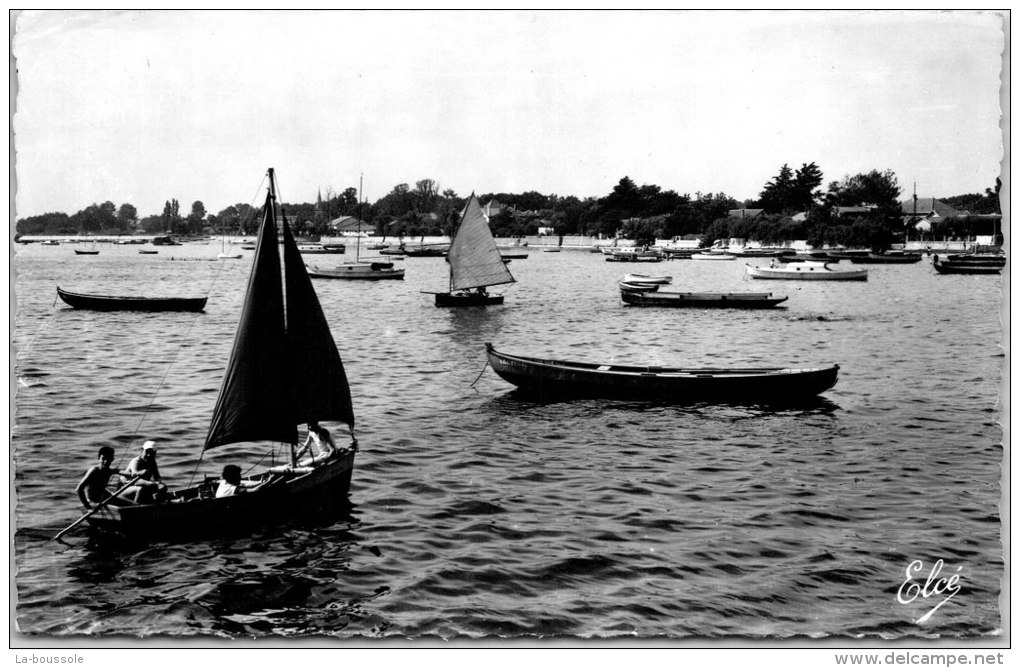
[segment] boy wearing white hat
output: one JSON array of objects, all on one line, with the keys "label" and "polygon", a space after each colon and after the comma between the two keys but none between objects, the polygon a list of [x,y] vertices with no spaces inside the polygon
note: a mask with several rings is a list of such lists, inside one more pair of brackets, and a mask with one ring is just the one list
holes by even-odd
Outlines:
[{"label": "boy wearing white hat", "polygon": [[[142,446],[142,453],[138,456],[131,460],[126,470],[127,475],[140,476],[133,486],[134,494],[134,502],[139,503],[152,503],[162,498],[166,491],[166,485],[162,483],[156,459],[156,445],[154,441],[148,440]],[[127,491],[132,493],[132,488]]]}]

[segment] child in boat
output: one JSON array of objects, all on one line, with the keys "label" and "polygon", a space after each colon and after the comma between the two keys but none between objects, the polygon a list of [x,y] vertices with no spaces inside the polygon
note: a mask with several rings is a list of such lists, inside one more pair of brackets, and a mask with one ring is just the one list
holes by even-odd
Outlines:
[{"label": "child in boat", "polygon": [[222,478],[215,494],[216,498],[229,496],[256,489],[265,483],[241,479],[241,470],[239,466],[235,465],[227,465],[223,467]]},{"label": "child in boat", "polygon": [[126,470],[127,475],[133,476],[139,476],[134,485],[126,491],[125,495],[132,499],[137,503],[152,503],[164,500],[167,489],[161,478],[156,460],[156,450],[155,443],[150,440],[144,443],[142,447],[142,453],[137,457],[131,460]]},{"label": "child in boat", "polygon": [[99,463],[89,468],[76,488],[76,492],[83,505],[87,510],[91,510],[94,504],[105,502],[111,505],[130,505],[131,501],[118,497],[110,498],[111,494],[107,487],[112,476],[119,472],[111,468],[115,453],[114,447],[104,446],[99,449],[98,454]]},{"label": "child in boat", "polygon": [[327,458],[335,452],[337,448],[328,430],[321,426],[316,422],[310,422],[308,425],[308,435],[303,446],[295,455],[295,459],[299,460],[303,455],[307,453],[311,455],[311,461],[321,460]]}]

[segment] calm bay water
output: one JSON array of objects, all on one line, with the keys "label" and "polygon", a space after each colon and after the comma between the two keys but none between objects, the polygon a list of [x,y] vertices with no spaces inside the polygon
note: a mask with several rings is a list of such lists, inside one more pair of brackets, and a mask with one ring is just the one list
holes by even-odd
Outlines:
[{"label": "calm bay water", "polygon": [[[507,637],[747,638],[752,637],[977,637],[998,634],[1001,578],[1000,469],[1003,457],[998,398],[1002,377],[1000,306],[1004,276],[937,276],[929,264],[871,267],[869,282],[821,284],[746,280],[742,261],[624,265],[584,252],[532,253],[509,266],[520,282],[505,289],[506,305],[482,310],[439,310],[421,290],[445,288],[445,262],[440,258],[406,259],[406,281],[315,283],[351,380],[360,446],[352,486],[350,515],[329,526],[294,525],[243,538],[122,548],[81,531],[56,544],[46,540],[80,515],[73,488],[101,445],[114,444],[122,468],[144,439],[158,439],[163,477],[184,485],[194,473],[236,327],[250,260],[214,261],[219,244],[162,248],[158,255],[138,255],[137,247],[104,245],[97,256],[75,256],[72,246],[22,246],[16,259],[16,402],[13,446],[18,500],[15,544],[18,626],[23,633],[46,636]],[[485,366],[484,342],[508,352],[565,359],[659,364],[841,366],[839,383],[815,404],[791,409],[592,400],[538,403],[519,396]],[[789,295],[788,308],[774,311],[716,312],[627,308],[620,303],[615,281],[626,271],[670,274],[679,289],[768,291]],[[202,314],[96,313],[72,310],[56,299],[55,286],[83,292],[210,296]],[[922,624],[915,623],[946,595],[896,600],[909,564],[922,561],[921,583],[940,559],[943,577],[959,575],[959,592]],[[211,475],[246,452],[235,446],[210,452],[197,469]]]}]

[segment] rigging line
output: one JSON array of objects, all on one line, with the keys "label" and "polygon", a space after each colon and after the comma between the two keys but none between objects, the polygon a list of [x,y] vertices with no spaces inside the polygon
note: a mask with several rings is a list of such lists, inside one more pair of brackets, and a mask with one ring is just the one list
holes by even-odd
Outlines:
[{"label": "rigging line", "polygon": [[486,362],[481,371],[476,378],[470,385],[469,387],[474,388],[475,385],[480,379],[489,365],[488,357],[486,357]]},{"label": "rigging line", "polygon": [[213,288],[217,283],[222,272],[224,267],[227,265],[226,261],[221,261],[217,269],[214,273],[205,294],[206,300],[210,297]]},{"label": "rigging line", "polygon": [[283,198],[282,194],[282,190],[279,183],[279,180],[274,171],[275,191],[276,196],[276,200],[282,208]]},{"label": "rigging line", "polygon": [[172,357],[151,397],[149,402],[138,421],[129,441],[129,446],[134,443],[142,425],[143,424],[168,376],[182,348],[189,339],[190,333],[198,317],[197,311],[191,319],[186,330],[182,336],[181,342],[175,349]]},{"label": "rigging line", "polygon": [[260,197],[260,193],[267,178],[268,178],[268,174],[264,174],[257,187],[255,192],[248,205],[254,207],[254,205]]},{"label": "rigging line", "polygon": [[40,328],[25,346],[25,347],[17,351],[17,355],[18,357],[31,351],[37,341],[46,331],[60,312],[56,310],[56,302],[59,297],[56,297],[53,305],[53,309],[51,313],[46,319]]},{"label": "rigging line", "polygon": [[264,460],[271,454],[275,454],[275,448],[270,450],[270,452],[265,454],[257,461],[253,464],[246,470],[244,471],[243,475],[247,475],[249,473]]}]

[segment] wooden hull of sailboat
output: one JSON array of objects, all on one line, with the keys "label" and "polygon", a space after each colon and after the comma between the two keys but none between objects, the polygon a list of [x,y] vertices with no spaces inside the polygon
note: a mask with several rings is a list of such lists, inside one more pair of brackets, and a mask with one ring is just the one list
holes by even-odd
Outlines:
[{"label": "wooden hull of sailboat", "polygon": [[75,255],[98,255],[100,251],[96,250],[81,250],[75,249]]},{"label": "wooden hull of sailboat", "polygon": [[259,489],[221,498],[213,498],[218,481],[214,480],[174,493],[169,502],[105,508],[88,519],[92,526],[131,538],[186,539],[219,536],[257,527],[273,526],[304,517],[321,515],[347,505],[355,453],[349,449],[305,472],[276,472],[273,482]]},{"label": "wooden hull of sailboat", "polygon": [[702,293],[649,291],[639,292],[621,290],[621,299],[630,306],[692,308],[743,309],[764,309],[773,308],[788,300],[787,296],[775,297],[770,293],[720,293],[706,292]]},{"label": "wooden hull of sailboat", "polygon": [[197,312],[203,310],[208,299],[204,297],[175,297],[155,298],[124,296],[115,296],[74,293],[63,290],[58,287],[57,292],[60,298],[68,305],[78,309],[105,311],[144,311],[151,312],[182,311]]},{"label": "wooden hull of sailboat", "polygon": [[719,402],[748,401],[768,403],[815,396],[833,387],[837,381],[839,365],[801,369],[777,368],[682,368],[586,363],[516,356],[496,351],[491,344],[485,344],[489,363],[500,377],[527,393],[554,397],[577,396],[583,397],[640,398],[686,402],[714,401]]},{"label": "wooden hull of sailboat", "polygon": [[470,293],[435,293],[435,303],[437,307],[480,307],[504,304],[504,295],[497,295]]}]

